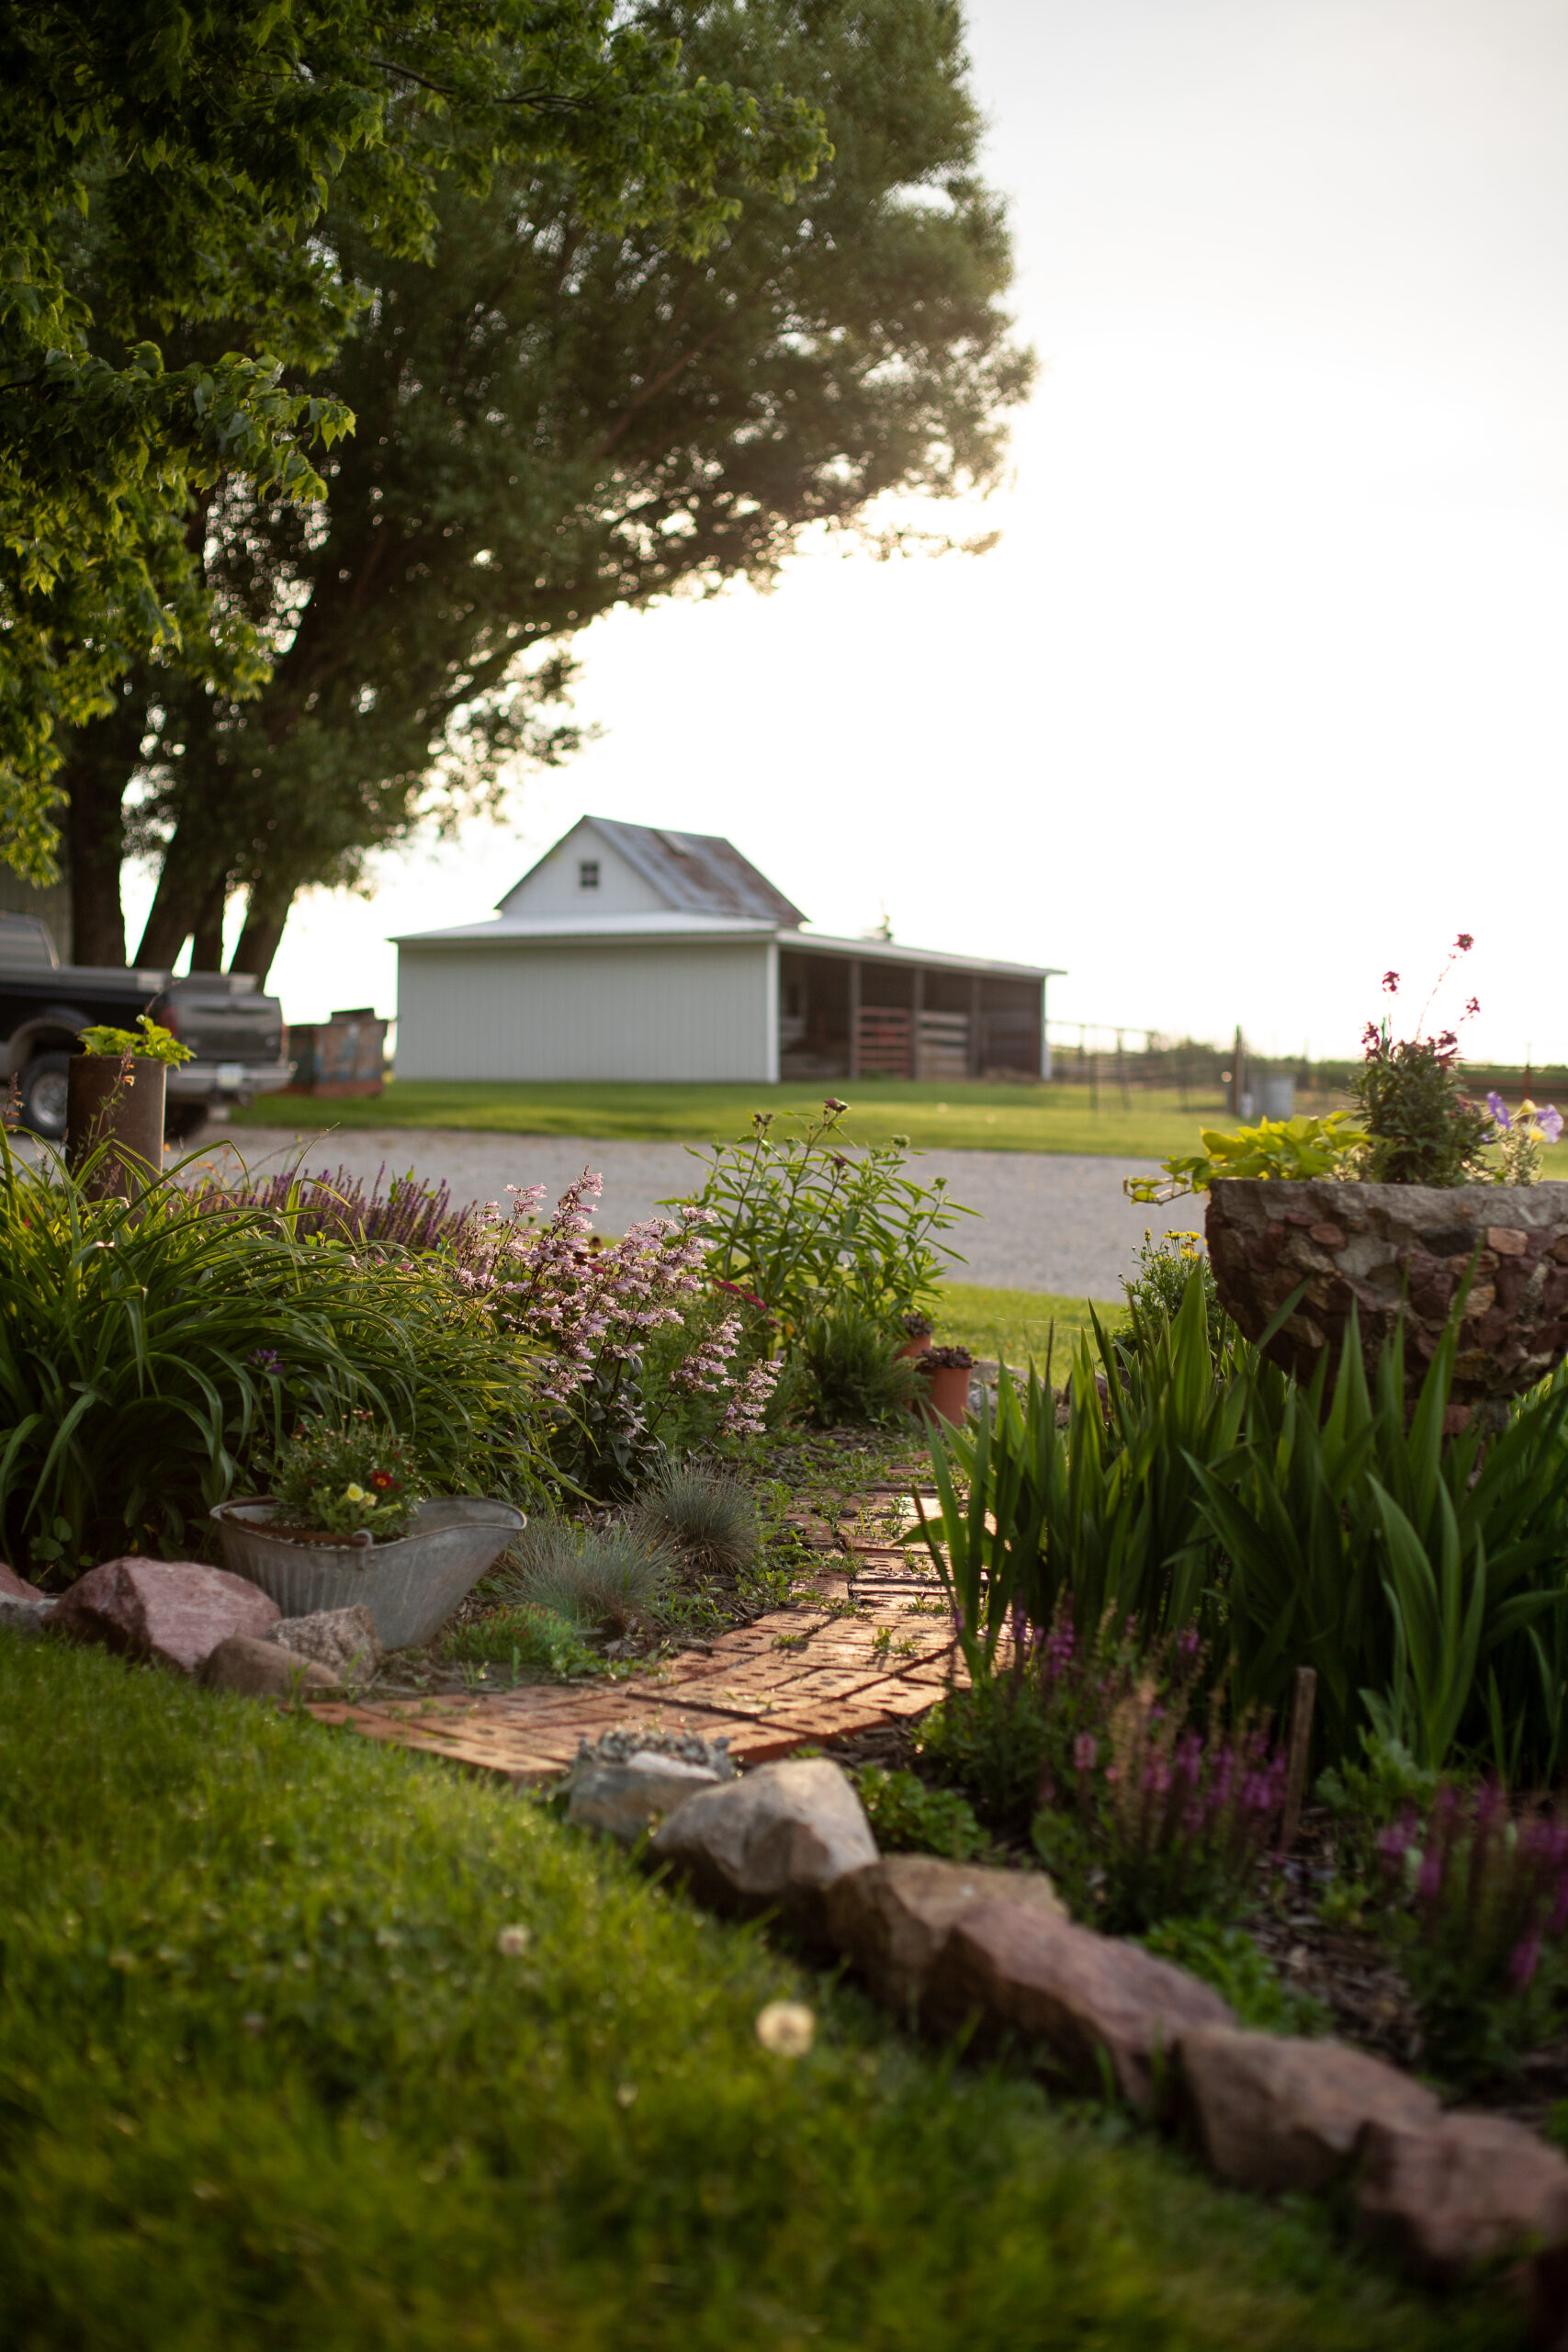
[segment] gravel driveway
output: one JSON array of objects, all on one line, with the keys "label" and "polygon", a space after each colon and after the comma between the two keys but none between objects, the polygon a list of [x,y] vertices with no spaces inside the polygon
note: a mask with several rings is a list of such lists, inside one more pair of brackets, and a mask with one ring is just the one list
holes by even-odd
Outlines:
[{"label": "gravel driveway", "polygon": [[[980,1212],[952,1236],[967,1262],[957,1277],[976,1283],[1115,1300],[1146,1228],[1160,1232],[1170,1225],[1201,1229],[1201,1204],[1185,1201],[1166,1211],[1137,1206],[1123,1197],[1121,1180],[1129,1173],[1153,1172],[1153,1162],[1100,1157],[976,1151],[925,1153],[916,1164],[922,1181],[945,1175],[953,1198]],[[447,1182],[456,1202],[503,1198],[506,1186],[544,1182],[553,1198],[587,1166],[603,1173],[604,1188],[597,1223],[610,1235],[653,1213],[659,1198],[686,1192],[701,1175],[699,1164],[681,1143],[500,1135],[465,1131],[363,1129],[299,1137],[286,1128],[247,1127],[225,1142],[223,1129],[209,1129],[201,1148],[238,1148],[253,1170],[282,1168],[299,1159],[310,1172],[341,1167],[368,1182],[381,1170]]]}]

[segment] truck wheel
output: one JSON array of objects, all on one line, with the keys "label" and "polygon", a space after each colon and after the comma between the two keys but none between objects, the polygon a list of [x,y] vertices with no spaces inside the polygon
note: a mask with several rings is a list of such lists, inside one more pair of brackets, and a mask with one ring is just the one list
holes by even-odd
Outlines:
[{"label": "truck wheel", "polygon": [[206,1122],[209,1107],[206,1101],[185,1098],[166,1101],[164,1125],[165,1140],[175,1142],[182,1141],[197,1134]]},{"label": "truck wheel", "polygon": [[21,1123],[36,1134],[52,1141],[62,1141],[66,1133],[68,1070],[71,1056],[63,1050],[37,1054],[24,1066],[18,1083]]}]

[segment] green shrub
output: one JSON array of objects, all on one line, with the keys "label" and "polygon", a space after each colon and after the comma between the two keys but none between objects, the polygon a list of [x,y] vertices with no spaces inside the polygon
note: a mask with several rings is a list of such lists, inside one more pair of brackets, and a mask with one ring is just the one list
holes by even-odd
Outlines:
[{"label": "green shrub", "polygon": [[959,1860],[979,1858],[989,1850],[990,1842],[968,1804],[953,1791],[929,1786],[912,1772],[866,1765],[852,1774],[877,1844],[884,1851],[924,1851]]},{"label": "green shrub", "polygon": [[438,1261],[365,1262],[342,1243],[297,1241],[281,1216],[262,1211],[195,1213],[167,1179],[136,1204],[94,1200],[53,1161],[28,1168],[0,1137],[0,1542],[6,1556],[62,1574],[130,1550],[188,1553],[208,1542],[204,1516],[213,1504],[252,1486],[300,1418],[367,1410],[410,1442],[434,1488],[527,1495],[538,1479],[540,1423],[533,1353],[504,1337]]},{"label": "green shrub", "polygon": [[792,1352],[800,1374],[809,1419],[820,1428],[848,1425],[895,1426],[907,1422],[922,1391],[915,1360],[899,1354],[903,1338],[872,1314],[845,1301],[807,1321]]},{"label": "green shrub", "polygon": [[999,1828],[1026,1828],[1035,1808],[1047,1753],[1045,1713],[1037,1684],[1032,1679],[1010,1676],[982,1679],[966,1689],[951,1689],[920,1722],[916,1732],[917,1751],[943,1777],[966,1792],[984,1820]]},{"label": "green shrub", "polygon": [[578,1679],[602,1671],[602,1661],[564,1615],[541,1606],[527,1603],[499,1608],[448,1630],[441,1643],[441,1656],[455,1661],[513,1664],[514,1670],[528,1668],[562,1680]]},{"label": "green shrub", "polygon": [[704,1214],[709,1272],[742,1300],[772,1316],[784,1340],[794,1340],[826,1308],[848,1307],[890,1329],[906,1315],[931,1307],[959,1254],[937,1238],[972,1212],[947,1199],[945,1178],[925,1186],[907,1176],[908,1139],[863,1148],[845,1143],[839,1129],[847,1106],[831,1098],[799,1136],[775,1136],[773,1114],[754,1113],[751,1136],[695,1154],[708,1171],[692,1204]]},{"label": "green shrub", "polygon": [[1213,1987],[1231,2005],[1243,2027],[1259,2032],[1302,2036],[1324,2035],[1332,2030],[1331,2015],[1318,1999],[1291,1989],[1244,1928],[1202,1917],[1167,1919],[1139,1939],[1150,1954],[1171,1962]]},{"label": "green shrub", "polygon": [[368,1529],[378,1540],[390,1541],[407,1531],[425,1490],[408,1445],[391,1430],[377,1427],[367,1411],[335,1423],[320,1419],[302,1422],[279,1449],[271,1481],[273,1493],[286,1516],[299,1528],[345,1536]]}]

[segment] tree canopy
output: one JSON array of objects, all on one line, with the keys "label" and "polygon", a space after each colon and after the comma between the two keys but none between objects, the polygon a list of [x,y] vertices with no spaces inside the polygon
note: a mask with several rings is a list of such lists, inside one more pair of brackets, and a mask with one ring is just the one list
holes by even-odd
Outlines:
[{"label": "tree canopy", "polygon": [[319,459],[352,425],[350,405],[310,379],[335,353],[363,299],[322,225],[329,198],[367,247],[417,267],[430,258],[447,193],[480,198],[494,169],[558,171],[581,219],[603,229],[660,220],[684,251],[701,253],[751,187],[787,191],[814,168],[824,142],[808,107],[775,89],[759,97],[690,74],[673,43],[603,0],[6,0],[0,11],[0,856],[38,879],[52,865],[51,789],[60,725],[125,718],[119,684],[138,662],[174,662],[229,696],[256,686],[268,653],[235,605],[213,604],[201,577],[208,496],[242,481],[257,498],[296,504],[324,494]]},{"label": "tree canopy", "polygon": [[[138,960],[166,964],[193,934],[197,965],[217,963],[226,899],[249,894],[237,967],[265,974],[299,888],[358,880],[368,852],[494,799],[517,756],[562,757],[574,741],[560,707],[573,637],[601,611],[742,576],[766,580],[807,526],[855,527],[885,492],[956,492],[992,481],[1004,457],[1006,415],[1031,379],[1004,311],[1011,263],[1001,207],[976,175],[979,124],[965,83],[960,17],[948,0],[676,0],[638,13],[650,40],[678,39],[694,74],[790,89],[824,114],[833,151],[803,197],[753,192],[705,252],[667,224],[594,220],[560,166],[501,167],[484,194],[438,197],[433,265],[387,254],[341,211],[326,224],[340,276],[367,297],[333,372],[358,427],[322,464],[326,500],[309,509],[233,480],[218,490],[205,519],[207,591],[273,652],[271,678],[250,698],[149,662],[115,714],[76,735],[68,769],[79,954],[119,955],[118,862],[124,848],[163,854],[159,887]],[[134,771],[140,786],[123,837],[120,803]]]}]

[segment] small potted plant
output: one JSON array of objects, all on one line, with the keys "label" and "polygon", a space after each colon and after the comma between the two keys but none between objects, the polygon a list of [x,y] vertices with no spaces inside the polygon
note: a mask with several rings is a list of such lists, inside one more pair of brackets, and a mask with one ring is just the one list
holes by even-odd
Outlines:
[{"label": "small potted plant", "polygon": [[960,1345],[930,1348],[916,1359],[917,1368],[922,1378],[922,1394],[916,1409],[926,1411],[954,1426],[964,1422],[968,1413],[970,1377],[976,1361],[970,1352]]},{"label": "small potted plant", "polygon": [[[1247,1336],[1256,1341],[1283,1314],[1267,1351],[1289,1370],[1307,1377],[1328,1349],[1336,1353],[1355,1318],[1370,1374],[1389,1335],[1404,1329],[1407,1394],[1414,1396],[1463,1293],[1450,1414],[1455,1426],[1535,1384],[1568,1354],[1568,1185],[1540,1182],[1542,1143],[1556,1141],[1563,1124],[1555,1108],[1525,1104],[1516,1115],[1495,1095],[1483,1108],[1461,1092],[1457,1029],[1422,1035],[1435,987],[1410,1037],[1395,1040],[1387,1018],[1364,1031],[1364,1060],[1352,1083],[1357,1113],[1261,1124],[1229,1136],[1203,1131],[1204,1152],[1167,1161],[1165,1180],[1129,1180],[1134,1198],[1162,1201],[1187,1191],[1207,1190],[1206,1238],[1219,1299]],[[1444,973],[1473,943],[1460,933]],[[1383,991],[1397,994],[1399,974],[1385,973]],[[1461,1021],[1480,1009],[1471,998]]]},{"label": "small potted plant", "polygon": [[83,1050],[71,1057],[67,1074],[66,1159],[71,1170],[82,1172],[85,1187],[92,1196],[134,1198],[162,1172],[167,1068],[192,1059],[192,1052],[167,1029],[143,1014],[133,1031],[98,1024],[77,1032]]},{"label": "small potted plant", "polygon": [[426,1643],[527,1521],[511,1504],[477,1497],[431,1498],[412,1449],[394,1433],[360,1412],[336,1423],[324,1419],[302,1424],[276,1455],[270,1498],[221,1504],[213,1510],[229,1566],[268,1593],[288,1617],[359,1604],[369,1607],[384,1648],[410,1647]]},{"label": "small potted plant", "polygon": [[906,1338],[897,1351],[902,1358],[919,1358],[930,1352],[934,1327],[931,1318],[916,1309],[904,1314],[899,1319]]}]

